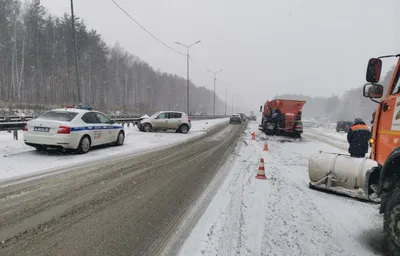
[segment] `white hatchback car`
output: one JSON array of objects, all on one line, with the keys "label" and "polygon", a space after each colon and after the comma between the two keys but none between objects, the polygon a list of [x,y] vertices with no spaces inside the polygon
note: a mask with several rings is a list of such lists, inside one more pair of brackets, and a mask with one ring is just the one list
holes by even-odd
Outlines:
[{"label": "white hatchback car", "polygon": [[53,148],[72,149],[79,153],[87,153],[92,146],[96,146],[106,144],[122,145],[124,143],[125,135],[123,126],[116,125],[115,122],[102,113],[86,109],[72,108],[65,108],[61,109],[54,109],[43,114],[34,120],[28,121],[24,129],[24,140],[25,144],[33,147],[39,150],[43,150],[47,148]]},{"label": "white hatchback car", "polygon": [[137,125],[137,126],[140,131],[149,132],[155,130],[174,130],[178,132],[186,134],[191,128],[191,122],[190,118],[186,113],[174,111],[160,111],[152,115],[152,116],[141,119]]}]

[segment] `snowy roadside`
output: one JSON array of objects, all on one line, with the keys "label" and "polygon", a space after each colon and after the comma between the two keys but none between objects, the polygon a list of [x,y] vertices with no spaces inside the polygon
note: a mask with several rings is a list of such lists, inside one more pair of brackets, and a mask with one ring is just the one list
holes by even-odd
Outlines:
[{"label": "snowy roadside", "polygon": [[330,145],[339,149],[346,150],[348,149],[347,134],[343,132],[338,133],[334,130],[321,128],[308,128],[304,130],[304,137],[310,139],[317,140]]},{"label": "snowy roadside", "polygon": [[5,132],[0,132],[0,180],[7,180],[32,174],[76,165],[120,156],[123,155],[140,153],[146,151],[157,149],[186,141],[201,135],[215,126],[228,121],[228,119],[224,118],[223,119],[201,120],[196,120],[192,121],[192,128],[188,134],[182,134],[171,132],[145,133],[141,132],[135,127],[125,127],[126,137],[123,147],[105,147],[92,149],[89,153],[84,155],[62,154],[55,152],[41,153],[24,144],[22,132],[20,132],[18,141],[13,140],[12,134]]},{"label": "snowy roadside", "polygon": [[[351,199],[309,189],[307,167],[309,157],[320,150],[334,152],[344,152],[329,145],[307,138],[303,142],[274,137],[268,140],[269,152],[262,152],[264,141],[260,139],[264,137],[257,129],[257,123],[250,123],[246,133],[239,143],[245,144],[236,148],[235,156],[231,159],[233,166],[205,212],[181,248],[179,255],[300,255],[381,255],[379,246],[382,238],[382,220],[375,205]],[[267,180],[255,180],[260,157],[264,156]],[[258,141],[249,140],[252,131],[257,131]]]}]

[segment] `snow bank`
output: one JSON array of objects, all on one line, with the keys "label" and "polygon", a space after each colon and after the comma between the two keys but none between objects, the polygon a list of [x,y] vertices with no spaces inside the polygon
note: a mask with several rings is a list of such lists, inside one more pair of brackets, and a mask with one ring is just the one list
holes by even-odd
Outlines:
[{"label": "snow bank", "polygon": [[[179,255],[193,256],[198,255],[216,255],[221,256],[242,255],[379,255],[382,249],[376,247],[381,241],[382,220],[376,206],[351,199],[309,189],[307,168],[309,157],[320,150],[331,152],[345,152],[324,143],[308,139],[301,141],[276,137],[266,137],[256,130],[257,124],[253,123],[249,126],[232,159],[232,167],[227,170],[228,174],[211,203],[181,248]],[[261,156],[265,159],[265,166],[268,180],[259,180],[255,178]],[[252,141],[250,135],[252,131],[257,131],[257,141]],[[262,152],[264,142],[268,142],[269,152]]]},{"label": "snow bank", "polygon": [[192,128],[188,134],[181,134],[173,132],[143,133],[135,127],[125,127],[126,137],[125,144],[121,147],[94,148],[89,153],[84,155],[64,154],[54,151],[44,153],[38,152],[31,147],[26,146],[23,141],[23,134],[19,131],[19,140],[15,142],[11,133],[4,132],[0,132],[0,180],[10,179],[34,173],[53,170],[104,159],[110,157],[110,158],[122,155],[139,153],[182,142],[201,135],[214,126],[229,121],[225,117],[224,119],[202,120],[196,120],[192,121]]}]

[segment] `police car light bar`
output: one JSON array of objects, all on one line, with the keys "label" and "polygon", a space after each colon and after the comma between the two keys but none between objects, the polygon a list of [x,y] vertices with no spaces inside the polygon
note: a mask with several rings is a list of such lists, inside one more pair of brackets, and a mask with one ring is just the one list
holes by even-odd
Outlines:
[{"label": "police car light bar", "polygon": [[80,109],[91,110],[93,110],[93,107],[85,106],[80,106],[76,108]]}]

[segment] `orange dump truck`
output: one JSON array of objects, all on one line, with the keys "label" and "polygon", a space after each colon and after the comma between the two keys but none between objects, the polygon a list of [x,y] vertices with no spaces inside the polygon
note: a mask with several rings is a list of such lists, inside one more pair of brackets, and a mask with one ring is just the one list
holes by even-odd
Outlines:
[{"label": "orange dump truck", "polygon": [[[306,101],[294,100],[275,99],[271,101],[267,101],[264,106],[262,120],[260,125],[260,129],[268,135],[290,135],[294,137],[300,137],[303,130],[303,125],[301,119],[302,113],[302,109]],[[260,109],[262,112],[262,107]]]}]

